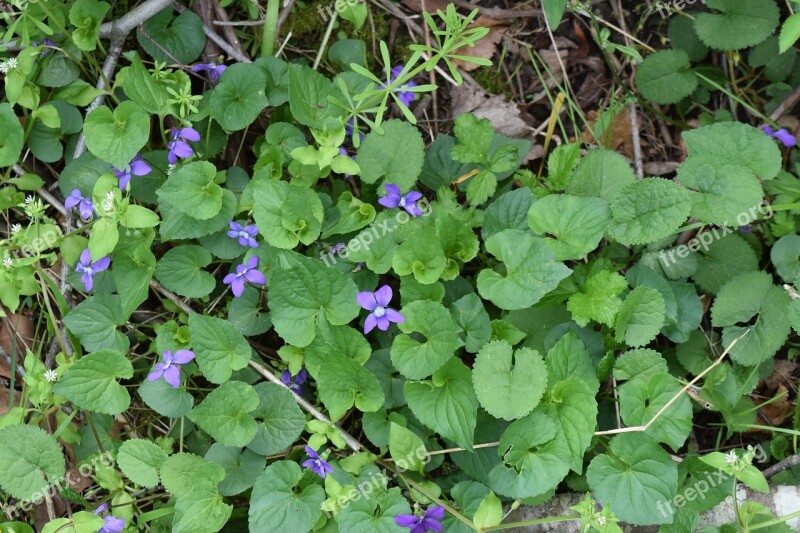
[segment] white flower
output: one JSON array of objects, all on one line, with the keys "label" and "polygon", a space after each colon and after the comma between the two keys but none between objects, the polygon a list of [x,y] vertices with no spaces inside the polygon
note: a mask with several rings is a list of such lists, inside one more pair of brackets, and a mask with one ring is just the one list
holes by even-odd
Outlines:
[{"label": "white flower", "polygon": [[11,269],[13,265],[13,261],[10,257],[6,256],[3,260],[2,262],[3,266],[7,269]]},{"label": "white flower", "polygon": [[25,198],[24,203],[25,205],[29,205],[30,204],[34,201],[34,197],[31,195],[30,195]]},{"label": "white flower", "polygon": [[598,525],[604,525],[608,522],[607,521],[606,517],[602,516],[601,516],[597,518],[597,521]]},{"label": "white flower", "polygon": [[13,235],[18,233],[23,230],[21,224],[17,223],[11,226],[11,234]]},{"label": "white flower", "polygon": [[727,454],[726,459],[727,464],[733,464],[737,463],[739,459],[735,451],[733,450],[732,450]]},{"label": "white flower", "polygon": [[51,369],[47,369],[44,374],[44,377],[47,382],[51,383],[55,382],[58,378],[57,374],[56,374],[55,370]]},{"label": "white flower", "polygon": [[0,73],[5,74],[7,74],[8,70],[8,68],[6,62],[0,62]]},{"label": "white flower", "polygon": [[16,69],[18,65],[18,62],[16,57],[10,57],[5,63],[5,65],[7,70]]}]

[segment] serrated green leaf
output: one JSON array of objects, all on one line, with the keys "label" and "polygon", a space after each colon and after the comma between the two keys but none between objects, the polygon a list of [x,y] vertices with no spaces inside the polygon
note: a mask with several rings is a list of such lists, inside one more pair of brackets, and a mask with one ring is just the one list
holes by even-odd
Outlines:
[{"label": "serrated green leaf", "polygon": [[113,350],[102,350],[84,356],[70,366],[52,390],[82,409],[111,415],[115,415],[123,412],[130,406],[130,396],[126,388],[118,383],[117,378],[131,378],[133,374],[133,368],[129,360],[122,354]]},{"label": "serrated green leaf", "polygon": [[567,307],[571,314],[574,321],[581,326],[585,326],[592,320],[608,326],[612,325],[622,304],[622,299],[618,297],[628,286],[624,278],[617,273],[603,270],[594,274],[587,279],[580,291],[571,295],[568,300]]},{"label": "serrated green leaf", "polygon": [[260,113],[268,104],[265,90],[267,83],[266,76],[258,66],[244,63],[237,63],[227,68],[220,77],[219,82],[211,94],[210,105],[212,117],[216,120],[228,131],[236,131],[241,130],[253,123]]},{"label": "serrated green leaf", "polygon": [[150,441],[142,439],[132,439],[124,442],[119,450],[117,460],[122,471],[131,481],[144,487],[152,488],[159,484],[159,470],[167,459],[167,455],[162,448]]},{"label": "serrated green leaf", "polygon": [[641,286],[630,292],[620,308],[615,325],[616,334],[615,339],[619,342],[625,342],[628,346],[637,347],[645,345],[656,337],[665,322],[665,306],[663,297],[657,290]]},{"label": "serrated green leaf", "polygon": [[324,213],[320,199],[312,190],[285,182],[272,180],[268,178],[255,178],[253,182],[253,212],[255,220],[267,243],[278,248],[291,249],[301,243],[309,245],[319,237]]},{"label": "serrated green leaf", "polygon": [[528,223],[535,233],[546,235],[545,241],[553,252],[557,260],[581,259],[597,247],[605,232],[610,219],[608,203],[599,198],[588,198],[566,195],[549,195],[537,201],[531,207],[528,213]]},{"label": "serrated green leaf", "polygon": [[324,489],[316,484],[305,485],[301,490],[298,486],[303,475],[301,469],[295,462],[280,461],[270,465],[256,480],[250,499],[249,514],[249,526],[252,531],[269,531],[278,524],[290,531],[310,531],[321,516],[320,506],[325,497]]},{"label": "serrated green leaf", "polygon": [[27,425],[10,425],[0,429],[0,486],[13,497],[22,500],[35,500],[44,496],[50,485],[62,481],[65,471],[65,460],[60,447],[53,437],[38,427]]},{"label": "serrated green leaf", "polygon": [[720,11],[722,13],[702,12],[697,14],[695,21],[695,30],[702,41],[711,48],[719,50],[737,50],[755,45],[769,37],[777,27],[779,23],[779,10],[775,0],[765,0],[756,4],[746,0],[706,0],[706,7]]},{"label": "serrated green leaf", "polygon": [[419,299],[401,309],[405,320],[397,326],[404,333],[395,337],[391,349],[392,364],[405,376],[410,379],[421,379],[429,376],[451,359],[456,350],[464,344],[457,334],[457,325],[447,309],[438,303]]},{"label": "serrated green leaf", "polygon": [[688,192],[674,182],[662,179],[649,178],[634,182],[621,189],[611,202],[611,224],[608,233],[616,240],[625,245],[644,244],[658,240],[674,233],[689,215],[690,205]]},{"label": "serrated green leaf", "polygon": [[424,147],[420,132],[412,125],[402,120],[390,120],[382,123],[383,133],[373,131],[366,135],[360,146],[355,160],[361,170],[360,179],[367,183],[375,183],[382,178],[385,184],[391,183],[397,185],[403,193],[412,188],[422,169],[424,154]]},{"label": "serrated green leaf", "polygon": [[461,447],[471,449],[474,442],[474,431],[476,426],[478,402],[472,389],[471,372],[463,363],[456,359],[452,359],[432,374],[431,380],[415,382],[407,381],[404,386],[404,395],[409,407],[417,418],[426,426],[440,435],[451,440]]},{"label": "serrated green leaf", "polygon": [[636,81],[637,87],[645,98],[657,104],[675,104],[692,94],[698,86],[698,78],[691,70],[688,54],[682,50],[673,50],[669,49],[658,51],[647,56],[638,68],[636,74]]},{"label": "serrated green leaf", "polygon": [[634,378],[621,386],[619,390],[620,414],[625,424],[629,426],[647,425],[669,402],[673,402],[654,422],[645,433],[657,441],[666,443],[676,452],[684,443],[692,428],[692,403],[686,395],[682,393],[674,403],[673,398],[680,393],[682,387],[675,378],[668,374],[662,373]]},{"label": "serrated green leaf", "polygon": [[326,320],[333,325],[345,325],[358,316],[359,308],[356,298],[357,289],[352,280],[334,268],[326,268],[322,262],[291,252],[286,252],[280,259],[269,285],[268,292],[272,319],[276,332],[290,344],[300,347],[309,345],[316,335],[315,326],[320,315],[324,314]]},{"label": "serrated green leaf", "polygon": [[195,161],[181,166],[170,175],[166,182],[157,192],[159,198],[167,201],[171,206],[194,219],[207,220],[212,218],[222,210],[223,190],[214,180],[217,172],[215,165],[205,161]]},{"label": "serrated green leaf", "polygon": [[557,261],[545,242],[525,232],[511,229],[500,232],[487,239],[485,243],[487,251],[504,263],[506,276],[489,269],[484,269],[477,275],[477,285],[479,294],[502,309],[522,309],[534,305],[546,294],[557,287],[558,283],[570,274],[571,270],[562,263]]},{"label": "serrated green leaf", "polygon": [[200,298],[211,293],[216,285],[216,281],[212,275],[202,269],[212,262],[212,255],[201,246],[188,245],[172,248],[159,260],[154,273],[155,277],[163,286],[179,295],[191,298]]},{"label": "serrated green leaf", "polygon": [[253,387],[245,383],[237,381],[229,381],[221,385],[208,394],[205,399],[188,414],[189,418],[221,444],[232,446],[243,446],[248,444],[256,434],[258,427],[254,418],[249,414],[259,406],[259,398]]},{"label": "serrated green leaf", "polygon": [[195,490],[205,487],[215,487],[225,478],[225,470],[220,466],[194,454],[188,453],[178,453],[167,457],[160,469],[160,477],[165,489],[178,498],[191,494]]},{"label": "serrated green leaf", "polygon": [[641,433],[627,433],[616,436],[611,440],[610,451],[613,455],[602,454],[595,457],[587,469],[587,481],[594,497],[605,506],[609,506],[619,519],[637,525],[661,524],[671,522],[672,518],[669,514],[657,512],[658,503],[669,502],[676,495],[678,487],[678,476],[677,465],[661,447],[650,437]]},{"label": "serrated green leaf", "polygon": [[258,407],[251,414],[259,423],[256,435],[247,446],[258,454],[266,456],[277,453],[285,449],[295,442],[302,432],[305,426],[305,417],[297,404],[296,400],[290,391],[279,385],[267,382],[256,384],[254,388],[260,399]]},{"label": "serrated green leaf", "polygon": [[790,326],[786,313],[790,299],[786,291],[772,284],[772,277],[763,270],[739,275],[726,283],[720,290],[711,309],[712,325],[716,327],[723,327],[723,345],[729,347],[734,340],[744,335],[730,351],[730,358],[741,365],[750,366],[759,364],[773,356],[786,340],[790,332]]},{"label": "serrated green leaf", "polygon": [[610,202],[622,188],[636,181],[636,177],[630,165],[624,157],[615,152],[603,148],[589,151],[576,168],[567,186],[566,192],[571,195],[586,197],[598,197]]}]

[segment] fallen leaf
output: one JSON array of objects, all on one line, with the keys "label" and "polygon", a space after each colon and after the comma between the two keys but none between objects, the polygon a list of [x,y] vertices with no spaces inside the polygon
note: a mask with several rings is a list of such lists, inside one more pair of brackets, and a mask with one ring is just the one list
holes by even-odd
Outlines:
[{"label": "fallen leaf", "polygon": [[507,101],[500,95],[489,95],[478,86],[464,84],[452,89],[453,106],[453,117],[465,113],[470,112],[479,118],[489,119],[496,131],[505,135],[516,137],[526,136],[532,129],[521,117],[521,112],[518,106],[512,102]]}]

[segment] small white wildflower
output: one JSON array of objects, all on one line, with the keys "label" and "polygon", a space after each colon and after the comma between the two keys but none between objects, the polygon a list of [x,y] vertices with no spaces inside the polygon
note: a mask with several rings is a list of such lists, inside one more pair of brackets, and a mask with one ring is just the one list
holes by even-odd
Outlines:
[{"label": "small white wildflower", "polygon": [[6,62],[4,61],[2,62],[0,62],[0,73],[5,74],[7,74],[8,70],[8,67]]},{"label": "small white wildflower", "polygon": [[603,516],[601,516],[597,518],[597,521],[598,525],[605,525],[607,522],[607,518]]},{"label": "small white wildflower", "polygon": [[2,262],[3,266],[7,269],[11,269],[13,265],[13,261],[10,257],[6,256],[3,260]]},{"label": "small white wildflower", "polygon": [[29,205],[30,204],[34,201],[34,197],[31,195],[29,195],[25,198],[24,203],[25,205]]},{"label": "small white wildflower", "polygon": [[51,383],[55,382],[58,378],[57,374],[56,374],[55,370],[51,369],[49,369],[45,371],[44,376],[45,380]]},{"label": "small white wildflower", "polygon": [[167,177],[168,175],[169,177],[176,167],[176,165],[174,164],[169,164],[167,170]]},{"label": "small white wildflower", "polygon": [[735,451],[733,450],[732,450],[727,454],[726,459],[727,464],[733,464],[737,463],[739,459]]},{"label": "small white wildflower", "polygon": [[22,231],[22,227],[21,224],[17,223],[11,226],[11,235],[14,235]]},{"label": "small white wildflower", "polygon": [[5,65],[7,70],[16,69],[18,65],[18,62],[16,57],[10,57],[5,63]]}]

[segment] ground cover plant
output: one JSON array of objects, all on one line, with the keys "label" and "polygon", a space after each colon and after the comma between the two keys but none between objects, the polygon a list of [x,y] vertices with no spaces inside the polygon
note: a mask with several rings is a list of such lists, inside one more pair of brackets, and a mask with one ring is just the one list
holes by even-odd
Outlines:
[{"label": "ground cover plant", "polygon": [[0,156],[0,531],[62,533],[267,531],[364,533],[518,531],[788,532],[800,530],[800,477],[797,345],[800,332],[800,158],[797,154],[800,14],[794,1],[619,2],[389,2],[170,1],[10,0],[1,4]]}]

